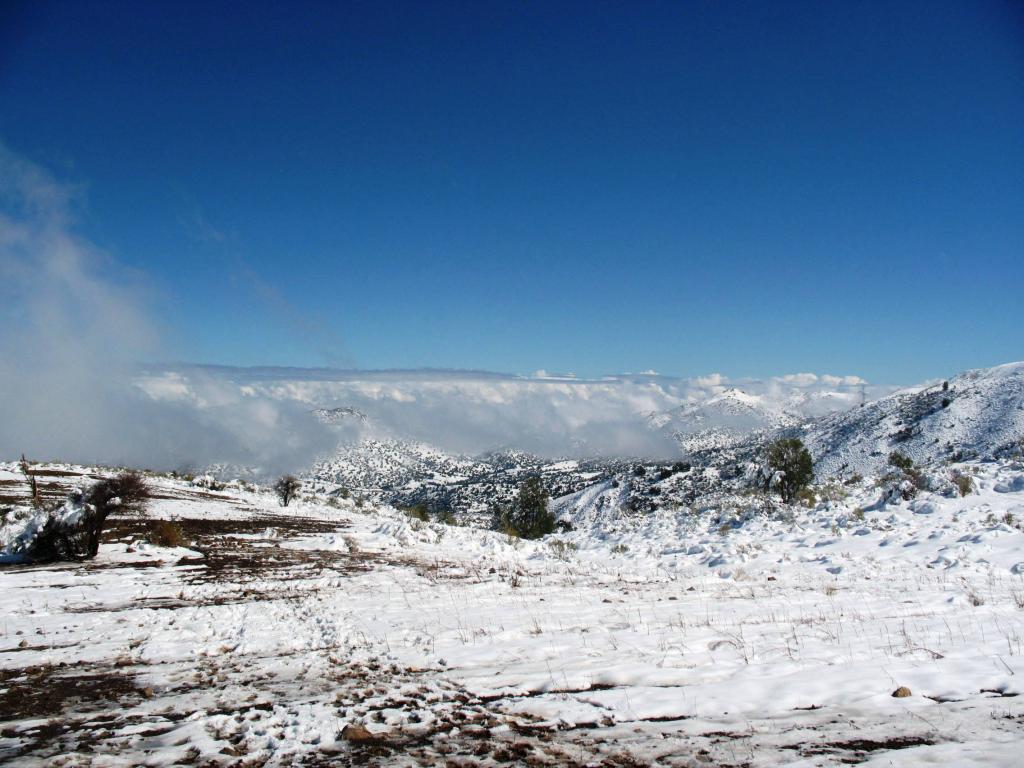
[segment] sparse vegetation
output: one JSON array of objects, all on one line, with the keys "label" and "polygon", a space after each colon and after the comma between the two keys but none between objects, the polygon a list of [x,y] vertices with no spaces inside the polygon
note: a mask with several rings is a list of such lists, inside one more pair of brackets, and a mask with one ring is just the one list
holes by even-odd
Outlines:
[{"label": "sparse vegetation", "polygon": [[558,539],[548,541],[548,545],[555,557],[563,561],[567,561],[571,559],[572,554],[578,550],[578,546],[572,542],[568,542]]},{"label": "sparse vegetation", "polygon": [[23,453],[19,463],[20,470],[25,477],[29,486],[30,494],[30,503],[33,508],[40,509],[42,506],[42,500],[39,491],[37,481],[35,475],[31,472],[30,465]]}]

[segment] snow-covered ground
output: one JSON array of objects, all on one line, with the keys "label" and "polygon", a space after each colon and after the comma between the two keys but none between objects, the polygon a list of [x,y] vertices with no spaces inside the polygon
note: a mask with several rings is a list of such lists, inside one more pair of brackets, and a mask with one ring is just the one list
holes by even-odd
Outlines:
[{"label": "snow-covered ground", "polygon": [[[771,511],[733,495],[696,513],[677,508],[629,517],[581,497],[560,506],[576,530],[537,542],[517,541],[493,532],[417,521],[391,509],[311,497],[282,510],[271,495],[234,486],[218,491],[157,477],[149,517],[179,521],[190,548],[161,548],[144,543],[147,520],[117,520],[95,561],[78,564],[4,566],[0,575],[0,760],[22,765],[168,765],[176,762],[233,765],[413,764],[702,765],[1017,765],[1024,734],[1024,532],[1024,465],[1006,461],[959,465],[974,478],[975,492],[963,498],[927,494],[888,505],[869,481],[830,492],[834,501]],[[19,476],[11,465],[0,471],[0,489],[13,495]],[[78,470],[62,466],[50,479],[55,486],[74,485]],[[611,492],[599,485],[582,494]]]}]

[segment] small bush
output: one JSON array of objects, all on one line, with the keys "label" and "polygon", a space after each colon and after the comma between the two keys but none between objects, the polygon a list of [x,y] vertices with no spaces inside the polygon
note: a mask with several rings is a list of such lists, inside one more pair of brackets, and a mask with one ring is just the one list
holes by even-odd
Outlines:
[{"label": "small bush", "polygon": [[953,481],[962,497],[969,495],[974,489],[973,479],[968,475],[958,473],[953,477]]},{"label": "small bush", "polygon": [[428,522],[430,518],[429,510],[426,504],[421,503],[404,508],[403,511],[408,517],[424,522]]},{"label": "small bush", "polygon": [[904,472],[910,472],[915,467],[911,458],[899,451],[892,451],[888,458],[888,463],[892,466]]},{"label": "small bush", "polygon": [[458,521],[452,510],[448,508],[439,509],[435,516],[436,521],[445,525],[457,525]]},{"label": "small bush", "polygon": [[642,477],[646,475],[646,468],[642,465],[636,465],[633,470],[633,474],[638,477]]},{"label": "small bush", "polygon": [[555,539],[548,542],[548,545],[556,558],[563,561],[569,561],[573,553],[577,551],[579,546],[574,543]]},{"label": "small bush", "polygon": [[167,547],[181,547],[186,546],[186,540],[182,529],[179,524],[165,520],[156,520],[151,525],[147,537],[148,542],[154,546]]},{"label": "small bush", "polygon": [[814,491],[810,488],[802,488],[797,492],[796,499],[798,502],[809,508],[813,508],[817,502],[817,497]]}]

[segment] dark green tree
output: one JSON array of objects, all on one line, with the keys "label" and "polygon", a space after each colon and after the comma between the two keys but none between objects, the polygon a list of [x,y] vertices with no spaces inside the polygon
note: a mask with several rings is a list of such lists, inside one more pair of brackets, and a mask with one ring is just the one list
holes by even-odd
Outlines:
[{"label": "dark green tree", "polygon": [[554,517],[548,509],[549,495],[539,476],[530,476],[521,483],[518,497],[509,507],[499,510],[496,516],[496,527],[523,538],[533,539],[542,537],[553,532],[555,527]]},{"label": "dark green tree", "polygon": [[776,441],[768,446],[766,454],[768,471],[766,481],[768,487],[776,486],[785,502],[789,503],[796,499],[798,493],[813,481],[813,460],[810,453],[799,438],[784,438]]}]

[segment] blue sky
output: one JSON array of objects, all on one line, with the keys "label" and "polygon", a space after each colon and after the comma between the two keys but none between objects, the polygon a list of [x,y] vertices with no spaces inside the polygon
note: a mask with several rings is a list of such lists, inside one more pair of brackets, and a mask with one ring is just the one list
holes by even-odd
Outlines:
[{"label": "blue sky", "polygon": [[0,14],[0,141],[85,192],[79,230],[149,285],[171,359],[217,363],[572,371],[584,375],[652,369],[675,375],[761,376],[797,371],[861,374],[874,381],[909,382],[1024,357],[1024,14],[1019,3],[971,2],[833,3],[83,3],[6,3]]}]

